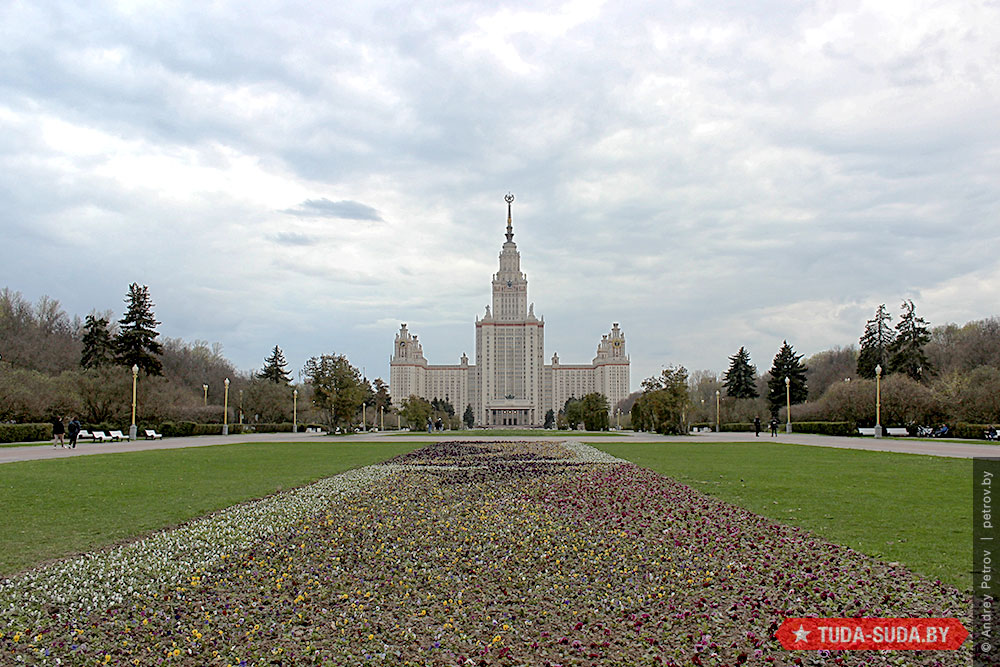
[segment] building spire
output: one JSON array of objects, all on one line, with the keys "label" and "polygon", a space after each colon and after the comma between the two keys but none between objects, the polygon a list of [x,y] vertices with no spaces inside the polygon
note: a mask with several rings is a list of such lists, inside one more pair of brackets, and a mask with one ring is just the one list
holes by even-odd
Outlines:
[{"label": "building spire", "polygon": [[508,192],[504,199],[508,204],[508,215],[506,237],[508,242],[512,242],[513,238],[512,224],[511,209],[511,205],[515,198],[514,195]]}]

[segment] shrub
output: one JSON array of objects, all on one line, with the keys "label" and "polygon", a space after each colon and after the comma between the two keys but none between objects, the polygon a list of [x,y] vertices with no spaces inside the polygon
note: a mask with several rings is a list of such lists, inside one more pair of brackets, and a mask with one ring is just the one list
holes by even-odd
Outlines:
[{"label": "shrub", "polygon": [[179,437],[189,436],[194,434],[194,430],[198,425],[197,423],[189,421],[178,421],[175,426],[175,435]]},{"label": "shrub", "polygon": [[[740,432],[753,431],[754,427],[752,422],[731,422],[729,423],[722,423],[720,426],[720,431],[727,432]],[[762,421],[762,430],[766,427]]]},{"label": "shrub", "polygon": [[792,427],[793,432],[819,434],[837,436],[844,436],[851,437],[860,435],[856,423],[843,421],[841,422],[793,422]]},{"label": "shrub", "polygon": [[952,432],[947,435],[958,438],[967,439],[974,439],[985,440],[985,432],[990,428],[991,424],[974,424],[962,422],[956,423]]},{"label": "shrub", "polygon": [[52,425],[45,423],[29,423],[25,424],[0,424],[0,443],[25,442],[44,441],[52,439]]}]

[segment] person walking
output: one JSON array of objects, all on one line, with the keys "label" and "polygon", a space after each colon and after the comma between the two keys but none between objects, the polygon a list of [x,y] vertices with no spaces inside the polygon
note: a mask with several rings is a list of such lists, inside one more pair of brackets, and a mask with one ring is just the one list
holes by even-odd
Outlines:
[{"label": "person walking", "polygon": [[761,424],[759,416],[755,416],[753,421],[755,433],[755,437],[759,437],[761,430]]},{"label": "person walking", "polygon": [[69,439],[69,445],[71,449],[75,448],[79,434],[82,428],[81,424],[75,416],[72,416],[67,426],[67,432]]},{"label": "person walking", "polygon": [[64,438],[65,432],[65,428],[61,416],[55,416],[52,421],[54,447],[58,446],[59,447],[65,448],[65,442]]},{"label": "person walking", "polygon": [[772,417],[769,423],[770,428],[772,437],[777,437],[778,422],[776,418]]}]

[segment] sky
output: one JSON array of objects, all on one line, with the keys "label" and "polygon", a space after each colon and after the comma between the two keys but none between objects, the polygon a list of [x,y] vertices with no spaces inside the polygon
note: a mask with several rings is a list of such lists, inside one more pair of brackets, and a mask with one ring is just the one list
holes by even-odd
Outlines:
[{"label": "sky", "polygon": [[394,335],[403,321],[421,339],[429,362],[447,365],[474,351],[474,320],[484,312],[506,225],[505,193],[514,193],[513,227],[535,312],[546,319],[546,358],[558,351],[562,363],[587,363],[614,321],[625,332],[633,387],[668,364],[721,372],[742,345],[764,372],[785,339],[804,356],[855,343],[880,302],[897,316],[906,298],[932,326],[996,316],[1000,292],[1000,5],[995,1],[748,2],[270,2],[12,0],[0,5],[0,283],[32,299],[50,295],[72,316],[110,309],[120,318],[129,283],[148,284],[162,336],[217,343],[240,370],[258,369],[271,348],[280,345],[295,373],[314,354],[344,354],[370,378],[388,376]]}]

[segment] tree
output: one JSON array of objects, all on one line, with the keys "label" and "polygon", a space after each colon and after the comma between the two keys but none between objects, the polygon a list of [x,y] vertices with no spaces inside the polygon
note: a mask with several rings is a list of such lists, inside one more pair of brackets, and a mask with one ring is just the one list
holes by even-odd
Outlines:
[{"label": "tree", "polygon": [[377,410],[390,410],[392,403],[388,385],[380,378],[376,378],[373,383],[374,387],[373,404]]},{"label": "tree", "polygon": [[550,408],[546,413],[544,417],[544,422],[543,427],[546,429],[550,429],[554,427],[555,423],[555,416],[554,411]]},{"label": "tree", "polygon": [[[474,412],[472,408],[471,404],[468,404],[464,412],[463,416],[463,420],[465,424],[468,429],[472,429],[474,427],[475,419]],[[551,413],[551,409],[549,412]]]},{"label": "tree", "polygon": [[828,388],[849,378],[856,379],[858,354],[858,349],[853,345],[845,347],[838,346],[815,354],[805,360],[809,371],[807,376],[810,393],[814,396],[822,396]]},{"label": "tree", "polygon": [[82,372],[77,379],[77,389],[81,402],[81,418],[84,423],[96,424],[125,418],[129,416],[132,375],[120,366],[111,366],[105,365],[92,367]]},{"label": "tree", "polygon": [[162,364],[159,358],[163,350],[162,345],[155,339],[160,335],[154,328],[161,323],[156,321],[152,309],[154,305],[150,297],[148,287],[132,283],[125,301],[128,307],[124,316],[119,322],[120,328],[116,343],[117,360],[128,367],[135,365],[147,375],[162,375]]},{"label": "tree", "polygon": [[[808,369],[801,363],[802,355],[796,355],[793,348],[784,340],[782,345],[774,359],[767,384],[768,390],[767,400],[772,417],[776,417],[780,408],[784,406],[789,396],[792,404],[798,404],[804,402],[808,395],[807,381],[806,374]],[[786,393],[786,377],[790,380]]]},{"label": "tree", "polygon": [[432,408],[430,403],[424,399],[415,395],[412,395],[401,402],[400,414],[408,423],[411,430],[422,430],[432,413]]},{"label": "tree", "polygon": [[453,417],[456,411],[448,399],[442,399],[434,398],[431,402],[432,410],[436,413],[443,413],[441,416],[447,415],[449,417]]},{"label": "tree", "polygon": [[607,399],[602,393],[596,392],[586,394],[579,402],[582,420],[584,424],[584,428],[589,431],[596,431],[607,430],[609,426],[609,404]]},{"label": "tree", "polygon": [[915,315],[915,307],[912,300],[905,300],[901,306],[903,312],[895,328],[896,334],[894,339],[888,348],[889,357],[888,370],[894,373],[902,373],[917,381],[931,374],[932,369],[924,348],[931,339],[926,320]]},{"label": "tree", "polygon": [[4,361],[12,367],[31,369],[51,374],[78,369],[81,356],[81,345],[79,340],[80,318],[70,319],[61,308],[57,300],[42,295],[34,306],[19,293],[3,287],[0,291],[0,339]]},{"label": "tree", "polygon": [[256,376],[257,378],[269,381],[273,383],[287,386],[292,379],[287,370],[287,363],[280,347],[276,345],[270,355],[265,358],[263,368]]},{"label": "tree", "polygon": [[688,371],[682,366],[669,366],[661,372],[661,376],[648,378],[642,382],[643,394],[633,406],[631,413],[634,427],[643,430],[650,429],[662,434],[682,434],[687,432],[686,413],[690,402],[688,388]]},{"label": "tree", "polygon": [[348,424],[360,407],[364,398],[364,391],[359,370],[352,366],[344,355],[329,354],[310,358],[303,367],[303,374],[313,389],[313,404],[324,413],[330,427]]},{"label": "tree", "polygon": [[729,368],[723,377],[723,381],[727,396],[738,398],[755,398],[759,395],[756,387],[757,369],[750,361],[750,355],[742,345],[737,353],[729,358],[731,363]]},{"label": "tree", "polygon": [[[292,388],[255,375],[246,386],[244,398],[244,410],[249,419],[267,423],[292,422],[293,402]],[[300,410],[303,408],[301,395],[299,405]]]},{"label": "tree", "polygon": [[876,372],[875,367],[880,365],[884,374],[889,370],[889,348],[893,341],[894,336],[889,324],[892,316],[886,311],[885,304],[881,304],[877,309],[874,317],[867,321],[864,332],[859,340],[860,348],[857,364],[857,372],[859,376],[870,379],[875,378]]},{"label": "tree", "polygon": [[115,347],[109,326],[110,322],[107,318],[88,315],[86,319],[82,340],[83,348],[80,365],[85,369],[97,368],[113,364],[115,356]]}]

